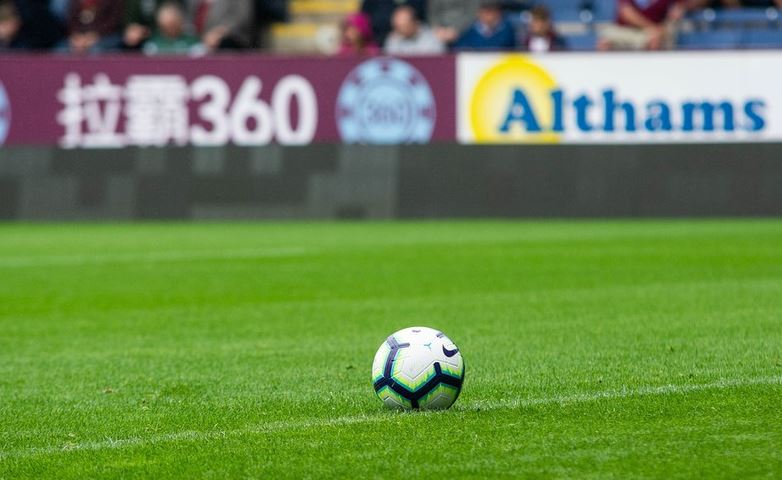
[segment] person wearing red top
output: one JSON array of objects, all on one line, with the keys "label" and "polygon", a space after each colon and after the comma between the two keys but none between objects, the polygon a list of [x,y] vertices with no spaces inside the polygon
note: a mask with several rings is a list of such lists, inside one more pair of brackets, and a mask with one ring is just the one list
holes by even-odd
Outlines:
[{"label": "person wearing red top", "polygon": [[341,29],[341,40],[339,49],[337,54],[341,56],[368,55],[376,55],[380,53],[380,49],[377,43],[375,42],[370,18],[365,13],[355,13],[347,15],[342,24]]},{"label": "person wearing red top", "polygon": [[677,25],[685,13],[684,0],[618,0],[616,24],[604,26],[599,32],[598,50],[652,50],[671,49],[675,44]]}]

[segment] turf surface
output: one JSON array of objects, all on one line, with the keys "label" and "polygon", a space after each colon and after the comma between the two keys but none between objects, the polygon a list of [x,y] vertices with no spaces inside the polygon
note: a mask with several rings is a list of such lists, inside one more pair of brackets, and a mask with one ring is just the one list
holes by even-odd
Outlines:
[{"label": "turf surface", "polygon": [[[525,223],[110,225],[0,226],[0,478],[390,478],[534,477],[553,478],[782,478],[782,221],[676,221],[672,222],[571,222]],[[465,388],[455,407],[448,412],[400,414],[384,411],[369,385],[373,352],[390,332],[415,324],[442,328],[460,347],[468,364]]]}]

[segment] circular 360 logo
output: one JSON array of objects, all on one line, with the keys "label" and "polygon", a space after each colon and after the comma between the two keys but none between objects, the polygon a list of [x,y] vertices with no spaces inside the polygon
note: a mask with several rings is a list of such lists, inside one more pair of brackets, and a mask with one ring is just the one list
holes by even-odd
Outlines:
[{"label": "circular 360 logo", "polygon": [[398,59],[388,58],[379,58],[363,62],[350,73],[344,82],[338,95],[336,109],[337,123],[342,140],[347,143],[378,144],[427,143],[432,137],[436,119],[436,105],[432,91],[424,76],[414,67],[408,63]]},{"label": "circular 360 logo", "polygon": [[1,81],[0,83],[0,146],[4,143],[7,137],[10,128],[11,118],[11,111],[10,102],[7,93]]}]

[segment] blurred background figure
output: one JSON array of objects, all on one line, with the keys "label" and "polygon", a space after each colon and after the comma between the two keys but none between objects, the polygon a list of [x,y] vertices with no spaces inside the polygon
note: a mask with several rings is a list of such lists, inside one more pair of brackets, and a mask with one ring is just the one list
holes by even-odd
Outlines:
[{"label": "blurred background figure", "polygon": [[58,45],[65,37],[65,24],[67,20],[69,5],[68,0],[5,0],[6,2],[14,5],[18,16],[21,21],[21,29],[18,33],[17,45],[22,45],[25,49],[39,50],[50,49]]},{"label": "blurred background figure", "polygon": [[256,30],[254,5],[253,0],[193,0],[195,4],[195,22],[196,29],[202,36],[202,42],[208,51],[225,50],[239,50],[253,47],[256,42]]},{"label": "blurred background figure", "polygon": [[[155,28],[157,11],[166,3],[171,3],[172,0],[126,0],[127,4],[127,12],[125,22],[124,39],[124,48],[133,50],[142,48],[147,40],[152,35]],[[179,5],[184,6],[180,0]]]},{"label": "blurred background figure", "polygon": [[412,7],[404,5],[397,8],[393,15],[392,22],[393,30],[385,42],[384,49],[387,54],[394,55],[432,55],[445,53],[446,49],[444,44],[427,25],[421,23]]},{"label": "blurred background figure", "polygon": [[158,10],[156,17],[156,25],[155,32],[145,44],[143,50],[146,55],[178,55],[197,54],[203,50],[197,37],[186,32],[186,14],[181,3],[174,1],[167,1],[162,4]]},{"label": "blurred background figure", "polygon": [[501,2],[493,0],[483,0],[479,7],[476,20],[472,24],[458,39],[455,44],[456,49],[469,50],[505,50],[512,49],[517,46],[516,33],[512,24],[504,18]]},{"label": "blurred background figure", "polygon": [[675,44],[679,20],[684,16],[685,10],[684,4],[679,0],[618,0],[616,24],[603,26],[599,32],[598,50],[652,50],[671,49]]},{"label": "blurred background figure", "polygon": [[125,12],[125,4],[123,0],[72,0],[70,6],[67,27],[69,35],[65,43],[61,45],[60,50],[79,54],[90,53],[100,53],[119,49],[122,44],[122,30]]},{"label": "blurred background figure", "polygon": [[14,4],[10,0],[0,1],[0,51],[26,48],[27,46],[23,41],[21,36],[22,24],[22,19]]},{"label": "blurred background figure", "polygon": [[480,8],[481,0],[428,0],[428,20],[438,38],[447,45],[451,45],[458,39],[460,34],[468,28],[475,18],[475,12]]},{"label": "blurred background figure", "polygon": [[274,44],[273,40],[272,29],[273,24],[283,24],[290,21],[289,0],[253,0],[255,13],[255,27],[257,31],[257,46],[263,49],[267,49]]},{"label": "blurred background figure", "polygon": [[367,15],[370,19],[375,40],[382,46],[392,29],[391,21],[394,11],[399,7],[403,5],[409,5],[415,10],[417,18],[422,21],[426,21],[426,0],[363,0],[360,11]]},{"label": "blurred background figure", "polygon": [[543,52],[565,50],[565,44],[563,40],[556,32],[552,21],[550,11],[544,6],[540,5],[533,8],[530,12],[530,21],[528,30],[524,39],[523,45],[527,51],[538,53]]},{"label": "blurred background figure", "polygon": [[343,56],[358,55],[375,55],[380,53],[380,49],[375,41],[371,24],[369,17],[362,13],[355,13],[347,16],[343,22],[341,30],[341,43],[337,54]]}]

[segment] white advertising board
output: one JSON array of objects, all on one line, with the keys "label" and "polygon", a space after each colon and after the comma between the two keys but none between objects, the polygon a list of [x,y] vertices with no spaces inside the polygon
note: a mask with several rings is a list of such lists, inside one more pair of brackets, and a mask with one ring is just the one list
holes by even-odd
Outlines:
[{"label": "white advertising board", "polygon": [[609,143],[748,142],[782,141],[782,52],[718,52],[672,53],[637,54],[554,54],[535,56],[515,54],[462,54],[457,57],[457,136],[460,143]]}]

